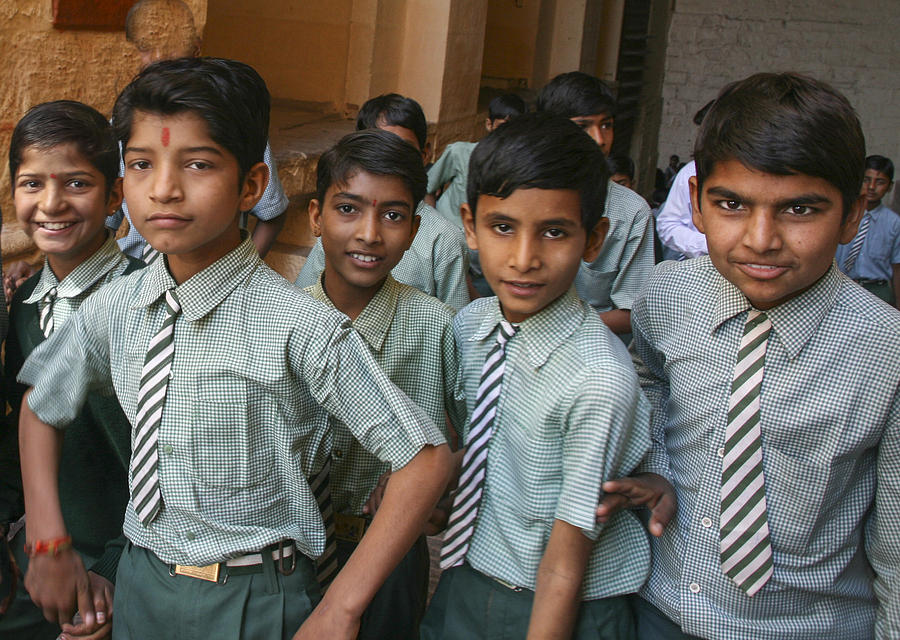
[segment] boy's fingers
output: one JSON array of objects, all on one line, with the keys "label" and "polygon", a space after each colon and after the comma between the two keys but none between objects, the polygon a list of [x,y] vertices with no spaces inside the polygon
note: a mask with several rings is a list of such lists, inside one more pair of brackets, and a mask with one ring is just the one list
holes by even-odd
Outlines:
[{"label": "boy's fingers", "polygon": [[654,536],[658,537],[662,535],[664,529],[675,515],[676,507],[675,502],[669,494],[664,494],[651,511],[651,516],[649,524],[650,531]]},{"label": "boy's fingers", "polygon": [[604,522],[610,517],[619,511],[629,506],[630,502],[629,498],[619,493],[607,493],[602,500],[595,513],[598,522]]},{"label": "boy's fingers", "polygon": [[79,580],[77,584],[77,591],[78,611],[80,612],[85,628],[93,632],[96,619],[94,608],[94,600],[89,577],[84,573],[83,580]]}]

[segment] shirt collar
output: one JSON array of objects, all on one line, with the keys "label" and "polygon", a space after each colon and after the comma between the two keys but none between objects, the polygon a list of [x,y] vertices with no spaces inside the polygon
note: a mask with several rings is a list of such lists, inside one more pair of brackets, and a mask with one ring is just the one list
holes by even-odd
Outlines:
[{"label": "shirt collar", "polygon": [[[382,348],[396,311],[400,288],[396,280],[389,274],[378,291],[352,323],[353,328],[361,335],[372,351],[380,352]],[[311,296],[333,308],[334,304],[325,291],[322,282],[324,275],[324,270],[315,283],[306,289]]]},{"label": "shirt collar", "polygon": [[[833,261],[831,267],[810,289],[778,306],[765,312],[772,323],[773,331],[784,347],[790,359],[795,359],[821,324],[825,316],[835,302],[842,279],[836,265]],[[751,308],[749,301],[736,286],[718,274],[719,284],[713,314],[712,333],[716,332],[726,321]]]},{"label": "shirt collar", "polygon": [[[573,287],[536,314],[518,324],[519,329],[513,339],[519,341],[524,347],[529,361],[537,368],[543,365],[555,349],[572,335],[584,319],[585,310]],[[494,297],[490,301],[487,311],[478,327],[469,340],[482,342],[492,336],[503,317],[498,298]]]},{"label": "shirt collar", "polygon": [[50,267],[49,260],[45,259],[39,282],[32,293],[23,303],[32,304],[42,300],[50,289],[57,287],[57,298],[74,298],[88,290],[117,266],[125,259],[111,234],[108,234],[106,240],[96,252],[77,266],[60,282]]},{"label": "shirt collar", "polygon": [[242,231],[242,242],[238,247],[180,285],[176,284],[167,267],[167,257],[163,254],[148,267],[144,268],[145,276],[133,308],[145,307],[155,303],[167,290],[175,288],[182,310],[182,314],[189,321],[195,321],[205,316],[220,303],[262,263],[256,249],[247,233]]}]

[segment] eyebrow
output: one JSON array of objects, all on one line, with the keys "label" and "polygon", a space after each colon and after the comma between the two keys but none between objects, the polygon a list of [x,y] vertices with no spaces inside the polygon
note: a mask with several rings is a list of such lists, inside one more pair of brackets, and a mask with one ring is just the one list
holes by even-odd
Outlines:
[{"label": "eyebrow", "polygon": [[80,171],[66,172],[57,172],[37,173],[33,172],[27,173],[18,172],[16,178],[31,177],[40,177],[44,175],[56,174],[54,175],[68,178],[82,176],[93,177],[94,174],[88,171]]},{"label": "eyebrow", "polygon": [[[579,222],[566,218],[552,218],[554,219],[538,220],[539,226],[556,227],[575,227],[579,226]],[[485,219],[489,218],[491,222],[520,222],[520,220],[500,211],[489,211],[483,214]]]},{"label": "eyebrow", "polygon": [[[364,204],[371,202],[371,199],[355,194],[348,192],[338,192],[334,194],[333,198],[340,198],[352,200],[352,201]],[[381,202],[381,207],[402,207],[408,209],[412,208],[408,202],[401,200],[394,200],[392,201],[387,201]]]},{"label": "eyebrow", "polygon": [[[775,205],[781,208],[788,206],[801,205],[830,204],[834,201],[823,194],[815,192],[803,193],[777,201]],[[707,194],[738,201],[751,205],[755,203],[754,199],[743,196],[724,187],[714,186],[707,189]]]},{"label": "eyebrow", "polygon": [[[210,146],[197,146],[178,150],[181,154],[198,153],[212,153],[221,157],[223,156],[222,152],[217,148]],[[149,148],[128,146],[123,151],[123,155],[127,153],[150,153],[153,151]]]}]

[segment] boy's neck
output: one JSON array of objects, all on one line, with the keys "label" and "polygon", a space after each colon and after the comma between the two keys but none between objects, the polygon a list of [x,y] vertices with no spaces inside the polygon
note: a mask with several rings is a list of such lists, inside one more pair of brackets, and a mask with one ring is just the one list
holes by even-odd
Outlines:
[{"label": "boy's neck", "polygon": [[354,322],[361,313],[381,289],[387,278],[380,281],[377,285],[367,288],[362,288],[342,286],[339,278],[328,278],[328,271],[327,266],[322,275],[321,284],[324,292],[336,309],[348,316]]},{"label": "boy's neck", "polygon": [[58,254],[47,254],[47,260],[50,267],[59,282],[61,282],[73,271],[81,264],[94,256],[104,244],[107,238],[107,233],[104,229],[102,233],[98,234],[97,239],[89,244],[87,249],[74,256],[66,256]]},{"label": "boy's neck", "polygon": [[178,286],[210,266],[237,248],[242,242],[240,230],[235,223],[234,229],[226,231],[213,243],[198,250],[182,254],[166,254],[167,265],[170,273]]},{"label": "boy's neck", "polygon": [[882,204],[882,200],[880,200],[873,202],[867,201],[866,204],[866,209],[867,211],[871,211],[877,208]]}]

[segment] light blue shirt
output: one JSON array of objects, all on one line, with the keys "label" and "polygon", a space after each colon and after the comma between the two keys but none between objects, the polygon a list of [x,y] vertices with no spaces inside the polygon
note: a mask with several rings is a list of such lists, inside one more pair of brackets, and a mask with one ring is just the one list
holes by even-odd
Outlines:
[{"label": "light blue shirt", "polygon": [[[858,256],[852,269],[845,273],[853,279],[892,280],[892,265],[900,263],[900,215],[880,203],[878,207],[863,214],[870,217],[870,225]],[[837,265],[843,271],[852,243],[839,245],[836,254]]]}]

